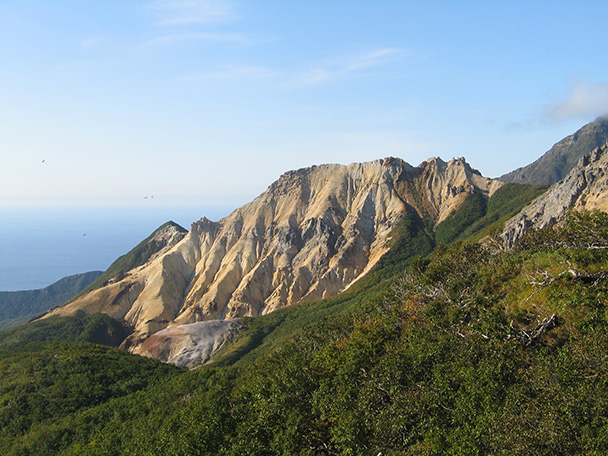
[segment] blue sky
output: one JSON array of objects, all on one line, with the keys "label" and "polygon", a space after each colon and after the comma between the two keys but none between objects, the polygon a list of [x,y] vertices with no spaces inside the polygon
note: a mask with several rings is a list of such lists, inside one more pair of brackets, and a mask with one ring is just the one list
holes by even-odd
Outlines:
[{"label": "blue sky", "polygon": [[240,204],[252,199],[285,171],[322,163],[351,163],[396,155],[415,165],[434,155],[447,159],[463,156],[486,176],[496,177],[533,161],[561,139],[608,110],[608,47],[605,36],[608,14],[607,1],[418,2],[410,1],[301,1],[198,0],[96,1],[0,0],[0,205],[43,205]]}]

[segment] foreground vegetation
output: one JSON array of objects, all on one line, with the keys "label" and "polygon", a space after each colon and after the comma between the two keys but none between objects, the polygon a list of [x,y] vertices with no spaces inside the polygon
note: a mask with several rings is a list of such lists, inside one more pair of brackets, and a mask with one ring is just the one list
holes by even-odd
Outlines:
[{"label": "foreground vegetation", "polygon": [[[608,454],[608,215],[599,213],[572,213],[565,224],[530,233],[512,250],[506,251],[492,234],[492,223],[482,224],[487,236],[482,241],[462,240],[436,246],[422,222],[413,215],[406,218],[391,254],[351,292],[334,299],[283,310],[244,322],[247,329],[209,365],[190,372],[92,344],[61,344],[50,342],[16,346],[0,351],[0,453],[11,455],[216,455],[359,454],[408,455],[557,455]],[[107,328],[111,324],[99,317],[71,331],[77,339],[87,326]],[[500,218],[486,207],[484,217]]]}]

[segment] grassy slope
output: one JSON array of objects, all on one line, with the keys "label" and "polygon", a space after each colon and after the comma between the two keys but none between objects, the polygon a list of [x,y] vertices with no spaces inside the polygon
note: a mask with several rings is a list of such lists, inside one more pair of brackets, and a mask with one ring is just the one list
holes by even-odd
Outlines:
[{"label": "grassy slope", "polygon": [[23,445],[27,446],[27,440],[23,436],[44,429],[42,442],[24,453],[52,454],[61,444],[47,445],[48,441],[56,438],[60,440],[68,439],[69,435],[54,435],[52,429],[55,423],[65,417],[80,415],[89,409],[144,389],[158,381],[165,382],[181,370],[171,366],[163,365],[155,360],[132,356],[122,351],[98,345],[86,344],[47,343],[35,351],[3,351],[0,360],[0,441],[2,445],[2,454],[19,454],[18,448]]},{"label": "grassy slope", "polygon": [[117,347],[128,335],[130,331],[121,323],[104,314],[95,314],[78,317],[59,317],[55,316],[42,320],[32,322],[28,324],[6,329],[0,331],[0,351],[14,349],[33,343],[52,342],[88,342]]}]

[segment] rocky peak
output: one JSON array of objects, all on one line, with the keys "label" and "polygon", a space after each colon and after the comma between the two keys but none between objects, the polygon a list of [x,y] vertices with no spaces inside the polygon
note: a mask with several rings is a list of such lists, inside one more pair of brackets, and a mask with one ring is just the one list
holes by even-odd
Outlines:
[{"label": "rocky peak", "polygon": [[481,176],[462,159],[454,159],[447,163],[436,157],[415,168],[399,158],[389,157],[370,162],[345,165],[331,164],[314,166],[285,173],[263,193],[218,222],[203,218],[194,223],[182,240],[114,283],[86,295],[56,311],[55,314],[72,315],[81,312],[104,312],[122,320],[135,329],[125,344],[134,353],[150,349],[141,345],[149,336],[168,327],[212,320],[226,320],[244,316],[264,314],[285,306],[334,296],[347,288],[370,269],[388,249],[388,238],[406,210],[432,214],[431,221],[441,221],[473,191],[489,196],[501,184]]},{"label": "rocky peak", "polygon": [[421,171],[420,182],[422,193],[426,197],[425,206],[427,212],[435,223],[440,223],[463,201],[467,194],[477,192],[489,197],[501,186],[502,182],[483,177],[480,172],[470,167],[464,158],[455,158],[447,162],[437,157],[424,162],[418,167]]}]

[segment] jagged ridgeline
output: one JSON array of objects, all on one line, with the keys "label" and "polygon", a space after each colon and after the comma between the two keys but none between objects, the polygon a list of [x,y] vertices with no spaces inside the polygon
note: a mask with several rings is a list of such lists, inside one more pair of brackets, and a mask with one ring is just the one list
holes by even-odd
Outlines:
[{"label": "jagged ridgeline", "polygon": [[[64,316],[103,312],[135,329],[123,346],[134,352],[148,354],[153,349],[142,345],[149,337],[172,325],[170,340],[176,339],[175,326],[218,320],[231,324],[232,319],[266,314],[284,307],[331,297],[347,290],[371,269],[390,248],[392,239],[404,217],[417,219],[433,244],[435,228],[472,198],[477,198],[484,209],[477,216],[485,214],[488,199],[504,184],[482,176],[461,158],[446,162],[434,158],[415,168],[400,159],[388,158],[366,163],[347,165],[323,165],[286,173],[257,198],[218,222],[202,219],[175,245],[166,247],[141,266],[130,270],[50,314]],[[460,227],[449,232],[452,238],[460,235]],[[161,333],[162,341],[167,341],[167,333]],[[192,328],[184,328],[185,333],[192,334]]]}]

